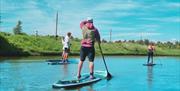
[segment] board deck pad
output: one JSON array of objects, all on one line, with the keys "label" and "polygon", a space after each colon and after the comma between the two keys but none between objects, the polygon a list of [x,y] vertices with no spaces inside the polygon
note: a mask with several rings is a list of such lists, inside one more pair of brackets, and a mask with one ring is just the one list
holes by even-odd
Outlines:
[{"label": "board deck pad", "polygon": [[46,62],[50,65],[61,65],[65,64],[78,63],[73,60],[69,60],[66,62],[63,61],[58,59],[53,59],[55,60],[46,60]]},{"label": "board deck pad", "polygon": [[70,64],[72,62],[67,61],[69,62],[65,62],[61,61],[59,62],[49,62],[47,63],[51,65],[55,65],[66,64]]},{"label": "board deck pad", "polygon": [[56,83],[60,84],[68,84],[75,83],[79,83],[88,79],[89,77],[90,76],[87,76],[83,77],[81,79],[77,80],[58,80],[60,81]]},{"label": "board deck pad", "polygon": [[157,64],[155,64],[143,64],[143,66],[153,66]]},{"label": "board deck pad", "polygon": [[99,75],[98,77],[98,74],[94,75],[96,77],[94,79],[90,79],[89,74],[84,74],[86,75],[82,75],[81,79],[77,80],[77,78],[76,78],[69,80],[60,80],[52,85],[53,88],[66,88],[75,87],[82,86],[94,83],[99,81],[103,79],[105,76],[101,75],[102,76]]},{"label": "board deck pad", "polygon": [[63,60],[59,59],[49,59],[51,60],[46,60],[46,62],[61,62]]}]

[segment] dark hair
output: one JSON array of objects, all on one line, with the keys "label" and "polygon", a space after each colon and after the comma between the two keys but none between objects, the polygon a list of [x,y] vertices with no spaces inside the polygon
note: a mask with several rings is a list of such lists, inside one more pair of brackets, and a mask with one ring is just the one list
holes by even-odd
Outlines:
[{"label": "dark hair", "polygon": [[90,23],[93,23],[93,20],[89,20],[86,22]]},{"label": "dark hair", "polygon": [[68,32],[67,35],[70,36],[71,34],[71,32]]},{"label": "dark hair", "polygon": [[151,42],[148,44],[154,46],[154,44],[155,43]]}]

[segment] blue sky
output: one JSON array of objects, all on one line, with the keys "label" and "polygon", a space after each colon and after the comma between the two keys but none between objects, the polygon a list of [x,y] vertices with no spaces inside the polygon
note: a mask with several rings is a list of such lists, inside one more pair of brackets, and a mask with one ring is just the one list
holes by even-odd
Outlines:
[{"label": "blue sky", "polygon": [[30,34],[34,34],[37,29],[41,35],[47,35],[47,34],[51,35],[55,34],[55,18],[57,10],[59,13],[58,34],[64,36],[68,32],[72,32],[73,36],[76,37],[81,38],[81,31],[79,27],[79,23],[87,17],[92,17],[94,20],[94,24],[98,29],[103,39],[109,40],[109,32],[112,28],[112,40],[128,40],[148,39],[154,41],[171,41],[180,40],[180,0],[0,0],[0,14],[1,18],[0,31],[8,32],[12,33],[12,29],[16,26],[18,20],[21,20],[23,24],[22,23],[23,32]]}]

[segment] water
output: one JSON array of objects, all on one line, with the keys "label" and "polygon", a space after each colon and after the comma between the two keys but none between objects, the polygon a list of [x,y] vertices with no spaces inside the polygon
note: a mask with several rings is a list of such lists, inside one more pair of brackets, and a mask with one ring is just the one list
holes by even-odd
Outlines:
[{"label": "water", "polygon": [[[41,58],[37,57],[37,58],[32,57],[24,58],[20,58],[2,59],[0,62],[0,91],[67,91],[122,91],[180,91],[180,57],[157,57],[153,60],[158,64],[153,67],[142,66],[142,64],[146,62],[147,57],[141,56],[137,57],[133,56],[106,56],[105,58],[108,66],[109,72],[113,75],[112,79],[108,81],[106,80],[102,80],[94,84],[78,88],[68,89],[53,89],[52,84],[60,79],[65,79],[70,78],[76,76],[77,68],[77,64],[59,65],[48,65],[45,60],[54,58],[56,59],[59,57],[45,57]],[[105,70],[105,68],[101,57],[96,57],[95,64],[95,70]],[[82,72],[89,72],[88,65],[88,61],[85,61]],[[78,57],[74,57],[69,59],[78,61]]]}]

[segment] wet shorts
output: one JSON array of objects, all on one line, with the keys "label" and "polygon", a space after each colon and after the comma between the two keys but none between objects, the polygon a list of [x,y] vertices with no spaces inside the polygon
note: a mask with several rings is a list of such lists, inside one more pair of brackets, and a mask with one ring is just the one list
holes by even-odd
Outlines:
[{"label": "wet shorts", "polygon": [[94,60],[95,54],[95,50],[94,47],[84,47],[82,46],[80,50],[80,57],[81,61],[84,61],[86,57],[87,55],[89,60],[91,62],[95,61]]}]

